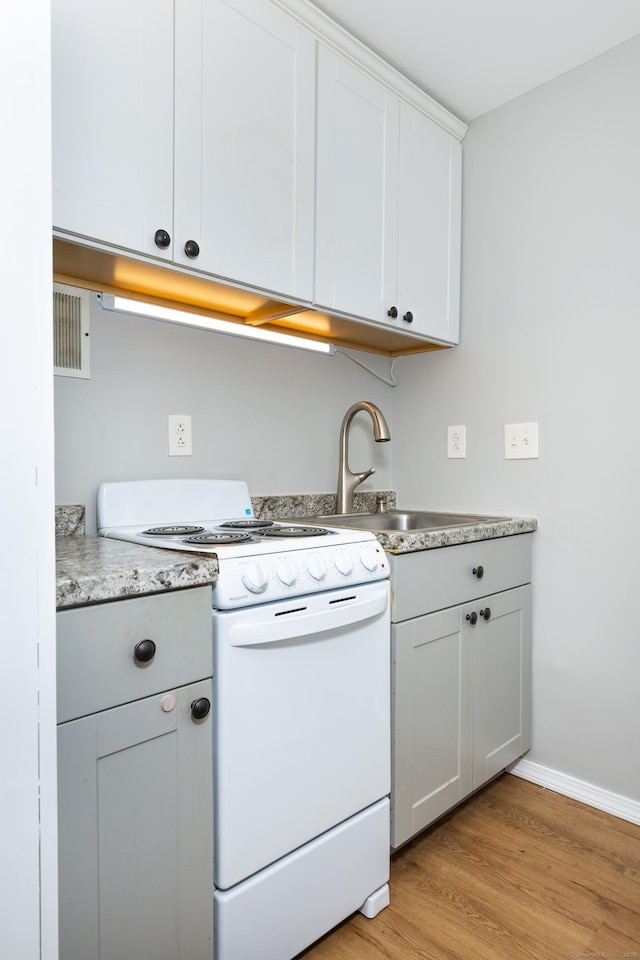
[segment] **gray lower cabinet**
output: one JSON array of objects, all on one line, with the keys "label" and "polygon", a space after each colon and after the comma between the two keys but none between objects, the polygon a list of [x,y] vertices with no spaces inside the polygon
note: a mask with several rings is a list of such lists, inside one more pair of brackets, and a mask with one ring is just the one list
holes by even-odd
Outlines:
[{"label": "gray lower cabinet", "polygon": [[[531,672],[530,534],[390,558],[394,591],[392,618],[393,686],[392,727],[392,847],[399,847],[527,751],[530,746]],[[438,598],[454,602],[437,610]],[[482,593],[483,583],[497,592]]]},{"label": "gray lower cabinet", "polygon": [[[212,640],[211,591],[206,587],[58,612],[59,670],[73,675],[59,677],[60,715],[75,713],[73,702],[87,704],[93,692],[102,709],[59,722],[58,736],[60,960],[211,960],[213,952],[213,857],[212,744],[211,683]],[[188,670],[205,674],[189,683],[169,684],[167,672],[177,657],[189,663]],[[136,659],[138,643],[151,640],[156,653],[148,660]],[[136,677],[145,693],[157,686],[161,689],[137,699],[132,698]],[[93,648],[94,670],[87,668]]]}]

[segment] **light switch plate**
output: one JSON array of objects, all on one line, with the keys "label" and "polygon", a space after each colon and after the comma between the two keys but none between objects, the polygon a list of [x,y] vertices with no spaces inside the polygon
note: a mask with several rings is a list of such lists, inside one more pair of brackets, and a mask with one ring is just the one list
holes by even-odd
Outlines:
[{"label": "light switch plate", "polygon": [[538,422],[531,423],[507,424],[504,429],[505,447],[505,459],[531,459],[539,457]]}]

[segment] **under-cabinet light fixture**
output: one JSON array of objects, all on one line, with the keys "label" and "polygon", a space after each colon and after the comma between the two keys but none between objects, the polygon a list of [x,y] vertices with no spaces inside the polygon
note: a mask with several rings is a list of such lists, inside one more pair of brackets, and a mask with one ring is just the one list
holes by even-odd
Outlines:
[{"label": "under-cabinet light fixture", "polygon": [[227,335],[280,345],[333,356],[334,348],[332,344],[272,331],[240,323],[236,323],[187,311],[135,300],[106,293],[99,293],[98,300],[103,309],[143,318],[156,319],[166,322],[185,325]]}]

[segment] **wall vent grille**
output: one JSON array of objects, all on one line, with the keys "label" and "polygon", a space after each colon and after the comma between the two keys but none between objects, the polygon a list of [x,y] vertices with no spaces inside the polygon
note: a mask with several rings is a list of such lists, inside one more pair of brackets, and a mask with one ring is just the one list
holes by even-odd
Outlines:
[{"label": "wall vent grille", "polygon": [[80,288],[58,283],[53,283],[54,367],[54,375],[90,379],[89,357],[89,292]]}]

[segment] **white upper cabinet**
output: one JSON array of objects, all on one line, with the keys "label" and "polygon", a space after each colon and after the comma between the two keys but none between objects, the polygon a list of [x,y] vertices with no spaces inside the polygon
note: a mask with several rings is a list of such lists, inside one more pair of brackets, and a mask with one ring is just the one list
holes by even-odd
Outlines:
[{"label": "white upper cabinet", "polygon": [[[285,13],[263,0],[180,0],[176,5],[176,61],[175,246],[174,261],[220,277],[311,302],[313,277],[315,46],[313,38]],[[200,251],[195,257],[184,249],[187,241],[196,242]]]},{"label": "white upper cabinet", "polygon": [[391,303],[386,302],[385,280],[389,271],[395,283],[395,260],[397,242],[390,251],[387,237],[397,231],[397,155],[399,112],[399,101],[386,88],[320,44],[318,55],[317,183],[315,303],[322,307],[373,320],[384,320]]},{"label": "white upper cabinet", "polygon": [[107,3],[88,3],[84,0],[53,0],[52,11],[53,225],[58,231],[155,256],[171,259],[171,247],[158,247],[154,239],[157,229],[172,235],[173,196],[173,0],[111,0]]},{"label": "white upper cabinet", "polygon": [[315,302],[323,307],[365,318],[392,324],[408,332],[451,343],[457,342],[459,309],[461,149],[457,139],[363,71],[320,46],[318,77],[316,269]]},{"label": "white upper cabinet", "polygon": [[396,307],[398,311],[397,324],[416,333],[449,343],[457,343],[459,336],[459,306],[461,223],[461,143],[428,118],[406,104],[401,104],[400,114],[398,227]]},{"label": "white upper cabinet", "polygon": [[166,260],[215,276],[310,302],[312,297],[314,180],[315,40],[288,15],[264,0],[175,0],[167,0],[112,0],[107,4],[88,4],[82,0],[53,0],[54,229]]},{"label": "white upper cabinet", "polygon": [[[460,142],[466,127],[305,0],[56,0],[52,0],[53,77],[53,224],[56,237],[69,238],[99,251],[103,261],[66,263],[59,273],[94,282],[112,281],[125,289],[170,298],[176,273],[184,280],[174,299],[201,303],[203,278],[283,302],[277,308],[317,306],[336,316],[324,328],[336,341],[402,352],[420,340],[452,345],[458,339],[461,154]],[[106,262],[120,253],[151,265],[149,274],[134,277]],[[317,331],[308,311],[301,311],[298,329]],[[164,261],[179,269],[173,275],[152,269]],[[213,286],[208,284],[205,302],[215,309]]]}]

